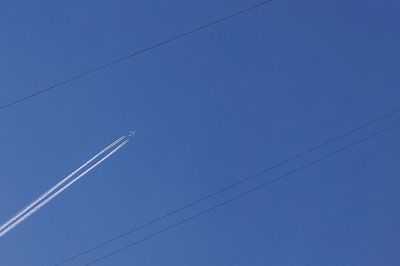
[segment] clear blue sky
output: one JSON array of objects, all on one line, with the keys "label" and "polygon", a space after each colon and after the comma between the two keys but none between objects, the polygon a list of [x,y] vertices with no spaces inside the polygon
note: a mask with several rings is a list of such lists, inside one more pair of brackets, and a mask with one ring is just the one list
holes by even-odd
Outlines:
[{"label": "clear blue sky", "polygon": [[[0,240],[0,266],[34,266],[53,265],[60,260],[251,174],[399,107],[400,89],[399,63],[400,59],[400,3],[396,1],[316,1],[275,0],[270,5],[68,84],[48,93],[0,112],[1,129],[0,172],[0,220],[4,221],[111,141],[134,128],[138,135],[132,143],[43,209]],[[399,191],[399,130],[394,130],[298,174],[106,260],[97,265],[187,266],[308,265],[400,265],[398,240],[400,236]],[[0,104],[5,103],[156,42],[254,4],[256,0],[158,1],[6,1],[0,3]],[[386,125],[400,120],[398,116],[257,179],[234,191],[224,194],[194,208],[67,265],[79,265],[238,193],[357,139]]]}]

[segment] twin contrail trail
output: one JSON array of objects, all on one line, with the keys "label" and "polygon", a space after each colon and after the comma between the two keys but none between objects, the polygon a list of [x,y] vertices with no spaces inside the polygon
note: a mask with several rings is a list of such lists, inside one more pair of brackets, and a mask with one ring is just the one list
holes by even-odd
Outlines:
[{"label": "twin contrail trail", "polygon": [[7,233],[41,208],[73,184],[120,149],[130,141],[135,136],[135,132],[131,131],[126,135],[119,138],[98,153],[89,160],[55,185],[31,203],[14,216],[7,221],[7,222],[0,226],[0,237],[4,236]]}]

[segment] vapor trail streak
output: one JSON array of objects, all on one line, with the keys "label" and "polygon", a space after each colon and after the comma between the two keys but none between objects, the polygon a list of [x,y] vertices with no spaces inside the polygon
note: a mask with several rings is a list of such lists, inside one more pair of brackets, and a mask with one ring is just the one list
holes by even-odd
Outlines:
[{"label": "vapor trail streak", "polygon": [[[130,139],[134,137],[134,131],[126,136],[121,137],[105,148],[84,164],[62,180],[46,192],[36,200],[31,203],[16,215],[3,225],[0,228],[0,237],[4,235],[37,211],[78,180],[85,175],[120,149],[129,142]],[[91,163],[96,159],[106,152],[111,149],[105,156],[75,177],[74,176]]]},{"label": "vapor trail streak", "polygon": [[62,180],[55,185],[50,189],[40,196],[40,197],[33,201],[26,207],[10,219],[4,224],[0,227],[0,232],[1,232],[12,223],[29,210],[58,188],[69,179],[89,164],[96,159],[102,154],[114,146],[123,139],[127,136],[123,136],[118,139],[98,153],[84,164]]},{"label": "vapor trail streak", "polygon": [[126,140],[121,144],[114,149],[108,154],[100,160],[73,179],[63,186],[57,191],[43,201],[39,204],[30,210],[22,216],[7,226],[4,230],[0,232],[0,237],[4,235],[26,219],[37,211],[66,189],[90,171],[109,157],[130,141]]}]

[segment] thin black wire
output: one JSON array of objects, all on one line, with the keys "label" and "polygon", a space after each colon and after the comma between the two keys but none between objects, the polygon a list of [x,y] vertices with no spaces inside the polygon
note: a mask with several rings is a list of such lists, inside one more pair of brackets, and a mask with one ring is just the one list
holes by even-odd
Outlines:
[{"label": "thin black wire", "polygon": [[27,100],[36,96],[44,93],[60,86],[96,72],[102,69],[126,60],[130,58],[146,52],[153,49],[157,48],[175,40],[180,39],[186,36],[205,29],[233,18],[242,14],[243,14],[272,2],[272,0],[267,0],[269,1],[264,1],[250,7],[246,8],[227,16],[211,22],[199,27],[193,29],[189,31],[182,33],[153,45],[152,45],[128,55],[119,58],[109,62],[100,66],[77,75],[71,77],[65,80],[60,82],[38,91],[29,95],[16,100],[10,102],[4,105],[0,106],[0,111],[11,106]]},{"label": "thin black wire", "polygon": [[172,211],[156,218],[150,221],[121,234],[101,243],[94,246],[64,260],[54,265],[58,266],[66,263],[84,255],[108,244],[126,236],[151,225],[172,215],[182,211],[201,202],[205,201],[208,199],[249,181],[254,178],[272,170],[288,163],[298,158],[310,153],[336,141],[359,131],[363,129],[379,122],[387,118],[396,114],[400,113],[400,108],[385,114],[362,125],[329,140],[324,142],[298,154],[280,162],[270,167],[260,171],[241,180],[225,187],[219,190],[209,194]]},{"label": "thin black wire", "polygon": [[275,178],[256,187],[240,194],[236,196],[230,198],[214,206],[199,212],[172,225],[168,226],[161,230],[140,239],[132,243],[105,255],[90,262],[86,264],[86,266],[95,264],[107,258],[152,238],[160,234],[170,230],[211,211],[229,203],[261,189],[267,186],[277,182],[293,174],[318,163],[347,150],[368,140],[382,134],[399,126],[400,126],[400,122],[395,124],[387,127],[372,134],[335,151],[330,153],[329,154],[295,169]]}]

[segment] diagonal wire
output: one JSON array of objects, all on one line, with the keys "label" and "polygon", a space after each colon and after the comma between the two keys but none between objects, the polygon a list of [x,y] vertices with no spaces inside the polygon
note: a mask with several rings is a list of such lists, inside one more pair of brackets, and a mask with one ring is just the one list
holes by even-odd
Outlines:
[{"label": "diagonal wire", "polygon": [[353,147],[360,144],[365,142],[370,139],[378,136],[386,132],[394,129],[400,126],[400,122],[397,123],[392,125],[384,128],[380,130],[346,146],[328,154],[320,158],[303,165],[303,166],[297,168],[286,173],[260,185],[228,199],[224,201],[187,218],[183,219],[176,223],[166,227],[161,230],[151,234],[136,241],[121,248],[109,253],[90,262],[85,265],[87,266],[92,265],[97,263],[103,260],[127,249],[138,245],[143,242],[155,237],[161,234],[179,226],[188,222],[200,216],[208,213],[216,209],[229,203],[242,198],[247,195],[257,191],[263,188],[279,181],[304,169],[319,163],[338,154],[348,150]]},{"label": "diagonal wire", "polygon": [[15,100],[0,106],[0,110],[2,110],[17,104],[54,89],[60,86],[73,81],[89,75],[93,73],[116,64],[136,56],[172,42],[192,34],[206,29],[210,27],[223,22],[231,19],[235,17],[251,11],[272,2],[272,0],[267,0],[269,1],[264,1],[226,16],[193,29],[174,36],[170,38],[147,47],[138,51],[132,53],[128,55],[115,59],[107,63],[82,73],[76,75],[57,83],[26,96]]},{"label": "diagonal wire", "polygon": [[367,122],[355,128],[333,138],[300,153],[278,163],[272,166],[262,170],[252,175],[246,177],[221,189],[207,195],[191,202],[183,206],[149,221],[149,222],[143,224],[105,241],[72,256],[56,264],[56,266],[62,265],[100,248],[108,244],[124,237],[149,226],[157,222],[186,209],[224,192],[238,186],[274,169],[293,161],[303,156],[330,144],[343,138],[350,135],[379,122],[385,119],[400,113],[400,108],[398,108],[377,118]]}]

